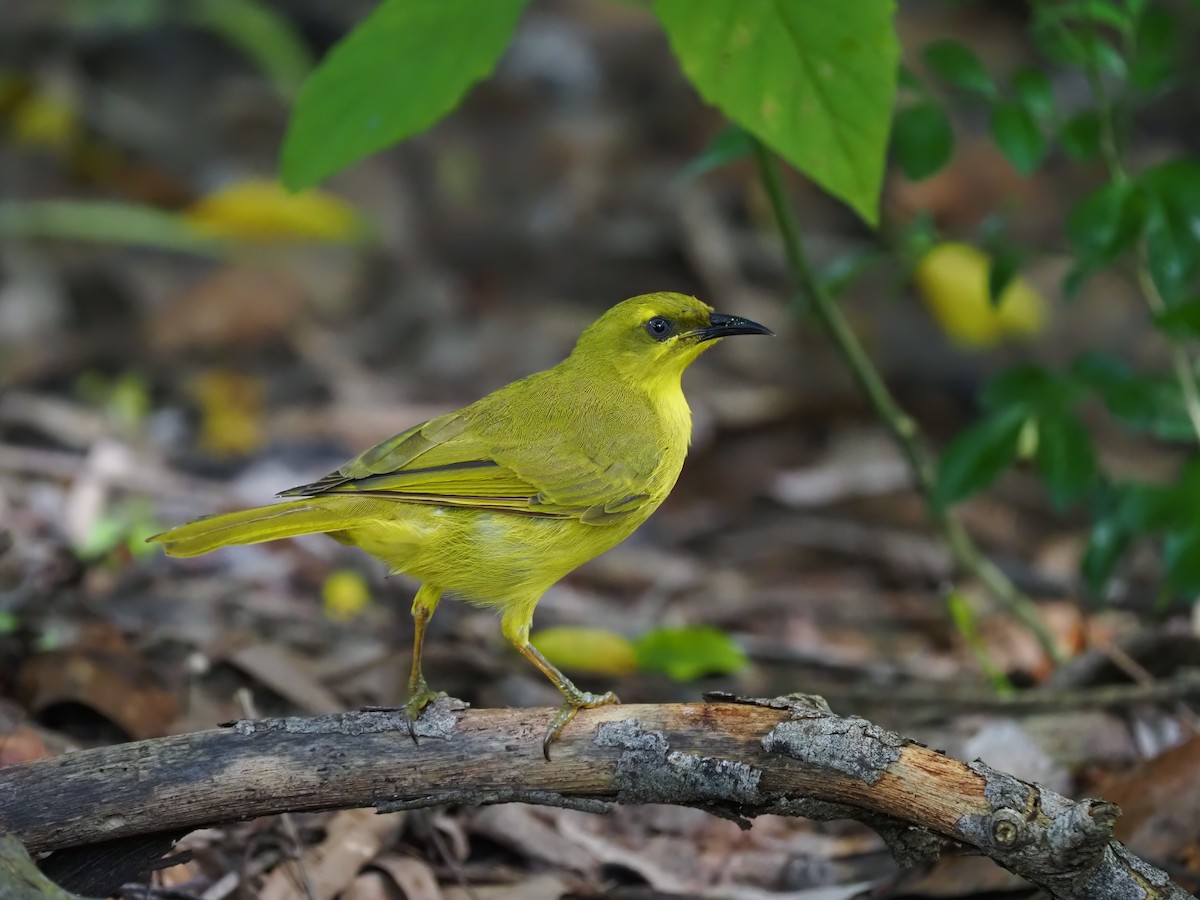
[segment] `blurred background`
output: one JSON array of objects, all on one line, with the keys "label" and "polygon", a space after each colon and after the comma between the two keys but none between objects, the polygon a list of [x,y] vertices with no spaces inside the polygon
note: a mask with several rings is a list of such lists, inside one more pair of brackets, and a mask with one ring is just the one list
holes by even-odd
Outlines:
[{"label": "blurred background", "polygon": [[[1196,608],[1164,590],[1156,548],[1134,552],[1100,598],[1086,593],[1078,576],[1091,522],[1083,510],[1056,511],[1029,465],[1018,465],[958,510],[979,545],[1036,602],[1067,664],[1054,666],[1033,635],[955,568],[896,449],[817,322],[795,298],[769,205],[749,159],[706,168],[704,152],[726,124],[685,82],[658,23],[638,5],[594,0],[536,0],[496,72],[430,131],[354,166],[311,193],[290,196],[276,182],[279,145],[302,76],[374,4],[281,0],[269,4],[4,0],[0,27],[0,765],[103,743],[197,730],[240,717],[402,704],[410,657],[412,584],[359,552],[317,537],[169,561],[143,538],[192,516],[269,502],[276,492],[317,478],[370,444],[563,358],[584,326],[617,300],[655,290],[683,291],[775,329],[778,339],[724,343],[685,376],[697,428],[690,458],[674,495],[629,541],[554,586],[539,606],[534,641],[586,689],[615,689],[626,702],[692,701],[711,688],[764,697],[802,690],[967,759],[977,758],[1073,796],[1104,796],[1126,807],[1117,835],[1178,876],[1200,872],[1200,746],[1186,701],[1105,700],[1104,686],[1155,688],[1200,661]],[[1104,178],[1102,165],[1055,151],[1028,177],[1017,173],[989,137],[987,110],[960,95],[947,100],[957,145],[951,164],[920,183],[889,173],[879,235],[794,172],[787,181],[810,254],[828,276],[847,272],[841,307],[903,405],[941,446],[979,416],[979,390],[995,373],[1024,362],[1062,368],[1084,351],[1113,351],[1137,370],[1168,372],[1167,346],[1124,272],[1100,272],[1066,301],[1068,211]],[[348,858],[330,898],[679,897],[1032,897],[1030,888],[985,860],[951,855],[929,870],[899,872],[874,833],[856,825],[763,818],[749,831],[694,810],[630,807],[603,818],[517,806],[375,816],[371,811],[297,817],[300,854],[335,853],[355,836],[375,848],[370,862]],[[303,898],[286,835],[274,818],[195,833],[182,843],[195,856],[124,896]],[[557,705],[555,690],[505,644],[493,615],[448,602],[431,624],[425,669],[433,685],[478,706]],[[897,18],[906,64],[924,77],[921,47],[944,37],[964,42],[999,76],[1037,60],[1025,3],[904,2]],[[988,246],[999,228],[1021,254],[1022,313],[968,341],[945,314],[946,292],[979,290],[987,263],[967,260],[966,287],[913,284],[918,251],[932,241]],[[1198,79],[1140,107],[1129,157],[1138,166],[1197,152]],[[1100,407],[1082,413],[1106,471],[1154,481],[1172,478],[1186,455],[1177,443],[1127,432]],[[1050,74],[1064,116],[1091,102],[1082,74]]]}]

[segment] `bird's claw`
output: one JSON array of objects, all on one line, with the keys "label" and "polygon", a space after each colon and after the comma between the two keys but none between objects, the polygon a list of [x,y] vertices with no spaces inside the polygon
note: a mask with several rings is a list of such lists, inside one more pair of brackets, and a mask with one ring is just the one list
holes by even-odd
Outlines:
[{"label": "bird's claw", "polygon": [[580,709],[589,709],[612,704],[619,704],[620,700],[614,692],[610,691],[603,694],[595,694],[584,691],[580,691],[575,694],[566,697],[563,705],[552,721],[543,740],[543,755],[548,762],[551,758],[550,753],[551,745],[559,738],[566,725],[572,721]]},{"label": "bird's claw", "polygon": [[409,720],[410,726],[409,732],[414,744],[418,743],[416,728],[416,724],[424,708],[433,701],[447,697],[446,691],[432,691],[422,679],[410,688],[410,698],[405,706],[405,710]]}]

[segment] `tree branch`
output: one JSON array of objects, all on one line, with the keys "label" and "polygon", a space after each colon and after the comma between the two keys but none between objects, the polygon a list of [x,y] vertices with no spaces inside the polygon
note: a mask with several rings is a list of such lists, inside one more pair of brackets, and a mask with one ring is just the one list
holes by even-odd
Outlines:
[{"label": "tree branch", "polygon": [[16,834],[35,852],[280,813],[372,806],[389,809],[446,803],[536,802],[602,811],[608,803],[667,803],[701,808],[740,821],[765,813],[859,819],[880,831],[902,863],[928,859],[948,840],[968,845],[1061,898],[1185,898],[1189,895],[1111,838],[1117,807],[1099,800],[1073,801],[977,763],[965,764],[855,717],[834,716],[821,699],[796,695],[766,701],[712,695],[706,704],[609,706],[581,712],[545,762],[540,739],[554,709],[467,710],[460,701],[442,700],[427,708],[412,737],[403,710],[372,710],[314,717],[238,721],[227,728],[88,750],[0,769],[0,829]]}]

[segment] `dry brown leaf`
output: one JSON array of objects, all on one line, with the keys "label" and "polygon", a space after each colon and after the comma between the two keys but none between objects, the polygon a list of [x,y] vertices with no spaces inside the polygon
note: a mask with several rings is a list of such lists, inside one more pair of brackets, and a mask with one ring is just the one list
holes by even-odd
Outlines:
[{"label": "dry brown leaf", "polygon": [[253,346],[278,337],[296,321],[308,303],[308,293],[302,282],[282,266],[238,264],[218,269],[176,297],[151,320],[147,327],[148,344],[155,350],[165,355],[199,347],[224,348],[235,346]]},{"label": "dry brown leaf", "polygon": [[371,871],[360,874],[349,887],[341,895],[340,900],[407,900],[402,893],[384,873]]},{"label": "dry brown leaf", "polygon": [[224,657],[224,661],[234,666],[259,683],[273,691],[305,712],[316,715],[341,711],[345,706],[338,698],[311,675],[304,661],[277,644],[255,643],[239,647]]},{"label": "dry brown leaf", "polygon": [[296,865],[303,865],[318,900],[331,900],[351,885],[363,867],[374,859],[384,844],[401,825],[404,817],[403,813],[380,815],[371,809],[357,809],[338,812],[327,822],[325,838],[319,845],[309,848],[298,861],[284,863],[271,872],[259,896],[261,900],[306,900],[304,891],[300,886]]},{"label": "dry brown leaf", "polygon": [[0,734],[0,767],[44,758],[52,754],[39,734],[27,725],[22,725]]},{"label": "dry brown leaf", "polygon": [[[1195,855],[1194,847],[1200,843],[1200,819],[1196,816],[1200,806],[1200,734],[1133,769],[1112,778],[1096,788],[1098,795],[1118,804],[1123,812],[1116,825],[1116,836],[1136,853],[1149,859],[1184,864]],[[1200,868],[1191,870],[1200,874]]]},{"label": "dry brown leaf", "polygon": [[524,804],[504,804],[481,808],[470,817],[470,830],[484,835],[496,842],[526,857],[582,873],[592,872],[598,868],[600,860],[594,852],[583,847],[578,839],[565,837],[549,820],[552,814]]},{"label": "dry brown leaf", "polygon": [[442,900],[443,895],[433,871],[428,864],[421,860],[411,857],[392,855],[385,855],[373,861],[371,867],[382,871],[401,892],[405,900]]},{"label": "dry brown leaf", "polygon": [[34,654],[21,666],[16,685],[18,698],[35,714],[42,715],[52,708],[68,704],[80,704],[98,713],[136,740],[166,735],[169,724],[179,715],[179,706],[175,697],[158,684],[158,677],[128,645],[119,631],[104,623],[92,623],[85,627],[76,642],[67,648]]},{"label": "dry brown leaf", "polygon": [[472,885],[469,889],[461,887],[449,887],[443,893],[445,900],[557,900],[570,891],[568,883],[557,875],[539,875],[511,885]]}]

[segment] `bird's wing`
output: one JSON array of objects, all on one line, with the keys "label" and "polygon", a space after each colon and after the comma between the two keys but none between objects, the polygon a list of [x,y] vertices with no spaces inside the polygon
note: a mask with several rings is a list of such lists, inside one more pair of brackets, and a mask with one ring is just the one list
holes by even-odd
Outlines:
[{"label": "bird's wing", "polygon": [[565,453],[551,441],[540,442],[533,458],[507,435],[490,433],[485,441],[471,425],[470,408],[430,420],[376,445],[321,480],[283,492],[279,496],[311,496],[323,494],[350,494],[451,507],[486,509],[550,518],[572,518],[588,524],[606,524],[636,512],[649,498],[639,487],[644,480],[618,466]]}]

